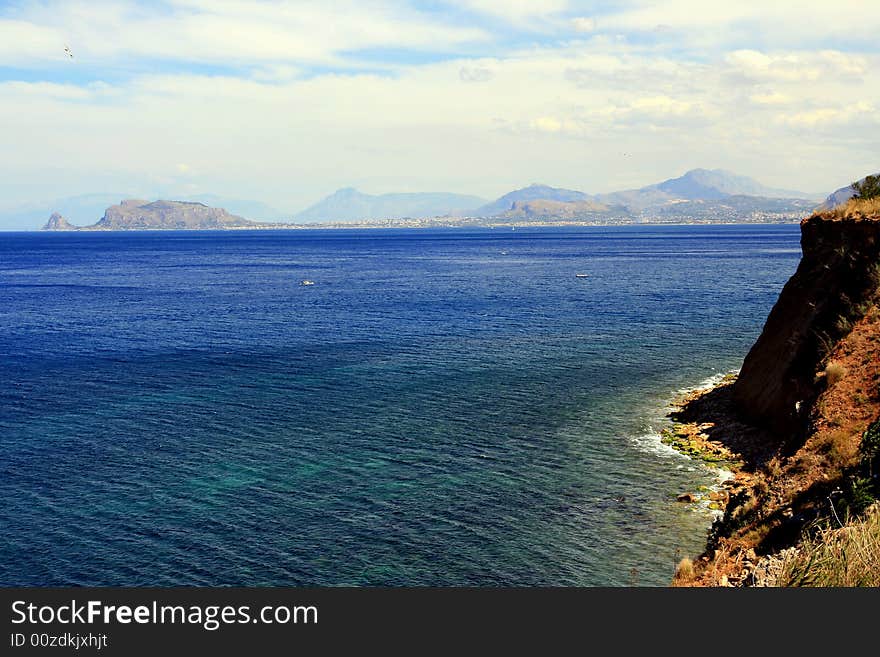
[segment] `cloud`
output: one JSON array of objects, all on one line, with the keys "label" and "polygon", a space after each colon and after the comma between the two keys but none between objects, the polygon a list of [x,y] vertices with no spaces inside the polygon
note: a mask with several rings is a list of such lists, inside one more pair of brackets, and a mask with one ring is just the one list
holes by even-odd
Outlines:
[{"label": "cloud", "polygon": [[790,114],[783,114],[778,117],[779,121],[793,127],[814,128],[835,124],[839,125],[853,123],[862,123],[867,119],[868,121],[877,124],[876,107],[870,102],[861,101],[832,107],[822,107]]},{"label": "cloud", "polygon": [[211,2],[177,0],[168,4],[142,4],[129,0],[67,0],[48,6],[27,4],[17,20],[0,20],[0,64],[31,64],[64,59],[63,44],[68,43],[82,62],[103,66],[139,58],[212,63],[237,66],[247,63],[287,64],[304,63],[339,64],[346,60],[346,53],[371,48],[390,48],[435,51],[488,40],[488,34],[478,27],[447,25],[413,10],[402,9],[390,3],[361,3],[350,0],[328,3],[306,1],[257,3],[226,0]]},{"label": "cloud", "polygon": [[748,80],[765,81],[814,82],[828,77],[860,79],[867,73],[867,66],[863,58],[833,51],[769,54],[753,50],[738,50],[726,55],[725,60],[731,73],[737,74]]},{"label": "cloud", "polygon": [[557,133],[563,130],[565,124],[557,118],[548,116],[543,116],[532,120],[529,125],[534,129],[542,132]]},{"label": "cloud", "polygon": [[793,99],[791,96],[777,92],[769,91],[771,92],[757,93],[750,95],[748,100],[757,105],[781,105],[793,103]]},{"label": "cloud", "polygon": [[647,116],[653,116],[657,117],[674,115],[679,116],[692,112],[695,107],[694,103],[678,100],[664,95],[656,96],[638,98],[630,103],[629,110]]},{"label": "cloud", "polygon": [[[0,192],[24,195],[23,189],[52,188],[52,195],[109,189],[141,189],[160,172],[176,184],[196,180],[204,190],[258,198],[292,210],[340,186],[355,185],[374,192],[447,189],[489,196],[507,191],[512,181],[542,179],[563,186],[599,191],[650,183],[698,164],[742,171],[775,186],[824,190],[836,170],[876,167],[876,108],[880,107],[880,53],[874,41],[828,43],[814,26],[767,41],[763,21],[777,10],[752,3],[699,6],[672,0],[656,8],[642,1],[586,10],[574,3],[475,2],[445,11],[377,0],[367,3],[187,1],[141,4],[126,0],[62,1],[48,4],[22,2],[16,12],[0,8],[0,63],[10,67],[0,85],[0,150],[16,155],[0,162]],[[877,18],[840,12],[832,29],[858,35]],[[819,24],[829,12],[807,7],[801,10]],[[634,153],[624,168],[609,165],[621,152]],[[76,61],[64,58],[65,42],[75,51]]]},{"label": "cloud", "polygon": [[595,19],[587,17],[577,17],[570,20],[573,29],[578,32],[587,33],[595,31],[597,25]]},{"label": "cloud", "polygon": [[872,42],[880,25],[880,15],[868,10],[863,0],[839,0],[833,3],[807,2],[800,0],[775,0],[771,2],[706,2],[696,3],[692,0],[664,0],[658,3],[647,0],[638,0],[626,3],[602,16],[603,29],[633,33],[649,33],[662,26],[676,35],[675,47],[709,47],[719,50],[733,50],[745,43],[763,44],[772,43],[778,48],[801,47],[807,44],[812,47],[834,40],[844,43],[857,41]]},{"label": "cloud", "polygon": [[0,17],[0,63],[12,66],[18,66],[34,60],[44,61],[48,60],[61,61],[68,57],[63,51],[64,43],[64,36],[61,31],[52,27],[35,24],[24,20],[5,20]]},{"label": "cloud", "polygon": [[475,67],[463,66],[459,71],[459,77],[464,82],[486,82],[490,80],[494,77],[492,71],[484,67]]},{"label": "cloud", "polygon": [[552,17],[566,10],[570,3],[565,0],[460,0],[454,4],[464,6],[473,11],[493,16],[509,22],[520,23],[533,20]]}]

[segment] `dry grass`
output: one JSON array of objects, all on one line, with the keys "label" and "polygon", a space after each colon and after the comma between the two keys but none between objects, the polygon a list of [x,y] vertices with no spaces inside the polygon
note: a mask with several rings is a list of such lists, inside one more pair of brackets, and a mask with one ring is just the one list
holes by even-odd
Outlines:
[{"label": "dry grass", "polygon": [[692,582],[695,576],[695,569],[692,560],[688,558],[683,558],[676,567],[674,577],[675,582],[680,584]]},{"label": "dry grass", "polygon": [[785,561],[777,582],[778,586],[823,587],[880,587],[880,512],[875,511],[863,521],[851,523],[842,528],[824,530],[816,538],[807,540],[797,554]]},{"label": "dry grass", "polygon": [[815,447],[816,451],[827,456],[827,461],[831,464],[840,466],[846,464],[853,459],[857,447],[852,446],[852,436],[851,432],[845,429],[835,429],[818,434],[815,443]]},{"label": "dry grass", "polygon": [[848,373],[847,368],[842,364],[835,362],[830,362],[825,369],[825,375],[826,381],[829,386],[833,386],[840,381],[845,378]]},{"label": "dry grass", "polygon": [[838,207],[823,213],[827,217],[835,219],[853,218],[861,216],[864,217],[880,217],[880,197],[869,199],[851,199],[846,203]]}]

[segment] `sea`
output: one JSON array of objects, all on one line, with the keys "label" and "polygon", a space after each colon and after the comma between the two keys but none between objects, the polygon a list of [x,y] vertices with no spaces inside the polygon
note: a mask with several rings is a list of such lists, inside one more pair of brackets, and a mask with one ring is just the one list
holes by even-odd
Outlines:
[{"label": "sea", "polygon": [[678,559],[702,552],[713,513],[704,506],[676,502],[676,494],[718,484],[720,472],[672,451],[658,440],[669,404],[682,391],[738,368],[800,256],[798,225],[605,226],[601,227],[0,233],[0,585],[253,586],[661,586],[669,583]]}]

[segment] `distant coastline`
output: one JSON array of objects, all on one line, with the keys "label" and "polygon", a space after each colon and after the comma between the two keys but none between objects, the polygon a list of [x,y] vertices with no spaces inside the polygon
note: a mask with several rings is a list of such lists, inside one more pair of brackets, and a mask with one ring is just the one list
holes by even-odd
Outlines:
[{"label": "distant coastline", "polygon": [[737,220],[703,219],[664,221],[660,220],[622,221],[578,221],[574,220],[501,222],[482,219],[464,219],[454,220],[426,219],[374,220],[368,221],[296,224],[292,223],[254,223],[247,225],[235,225],[208,227],[179,228],[173,227],[157,227],[105,228],[92,226],[57,229],[47,228],[16,232],[149,232],[183,230],[220,232],[258,230],[325,230],[400,229],[482,228],[487,229],[574,227],[648,226],[737,225],[765,225],[798,224],[804,215],[793,213],[789,216],[750,218]]},{"label": "distant coastline", "polygon": [[[818,196],[766,187],[751,179],[720,170],[694,169],[677,178],[641,188],[603,194],[593,194],[535,183],[509,192],[490,202],[472,196],[441,192],[414,192],[373,195],[344,187],[301,212],[285,215],[259,202],[225,201],[219,197],[203,197],[199,200],[162,200],[124,199],[107,207],[94,206],[86,216],[81,206],[58,199],[42,229],[51,231],[188,229],[203,230],[275,230],[417,228],[595,226],[663,224],[789,223],[808,215],[822,199]],[[89,225],[82,225],[84,217],[104,215]],[[64,217],[64,208],[68,208],[80,226]],[[92,195],[107,202],[105,195]]]}]

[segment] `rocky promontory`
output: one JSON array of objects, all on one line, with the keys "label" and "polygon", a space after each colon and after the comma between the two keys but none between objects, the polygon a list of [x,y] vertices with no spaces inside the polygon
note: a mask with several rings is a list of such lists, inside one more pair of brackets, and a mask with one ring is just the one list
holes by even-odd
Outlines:
[{"label": "rocky promontory", "polygon": [[[102,218],[94,225],[83,227],[78,230],[174,230],[197,229],[203,230],[257,227],[263,225],[232,214],[221,208],[214,208],[198,202],[172,201],[162,200],[152,201],[129,199],[107,208]],[[68,230],[77,229],[55,212],[44,227],[43,230]]]},{"label": "rocky promontory", "polygon": [[680,564],[675,585],[766,585],[766,573],[773,571],[772,584],[853,585],[871,581],[880,586],[880,537],[875,512],[880,491],[880,200],[855,200],[835,210],[818,212],[801,221],[803,258],[772,310],[760,336],[748,354],[738,377],[684,401],[673,417],[679,423],[689,424],[703,439],[724,446],[741,461],[736,483],[731,487],[722,515],[713,526],[705,554]]}]

